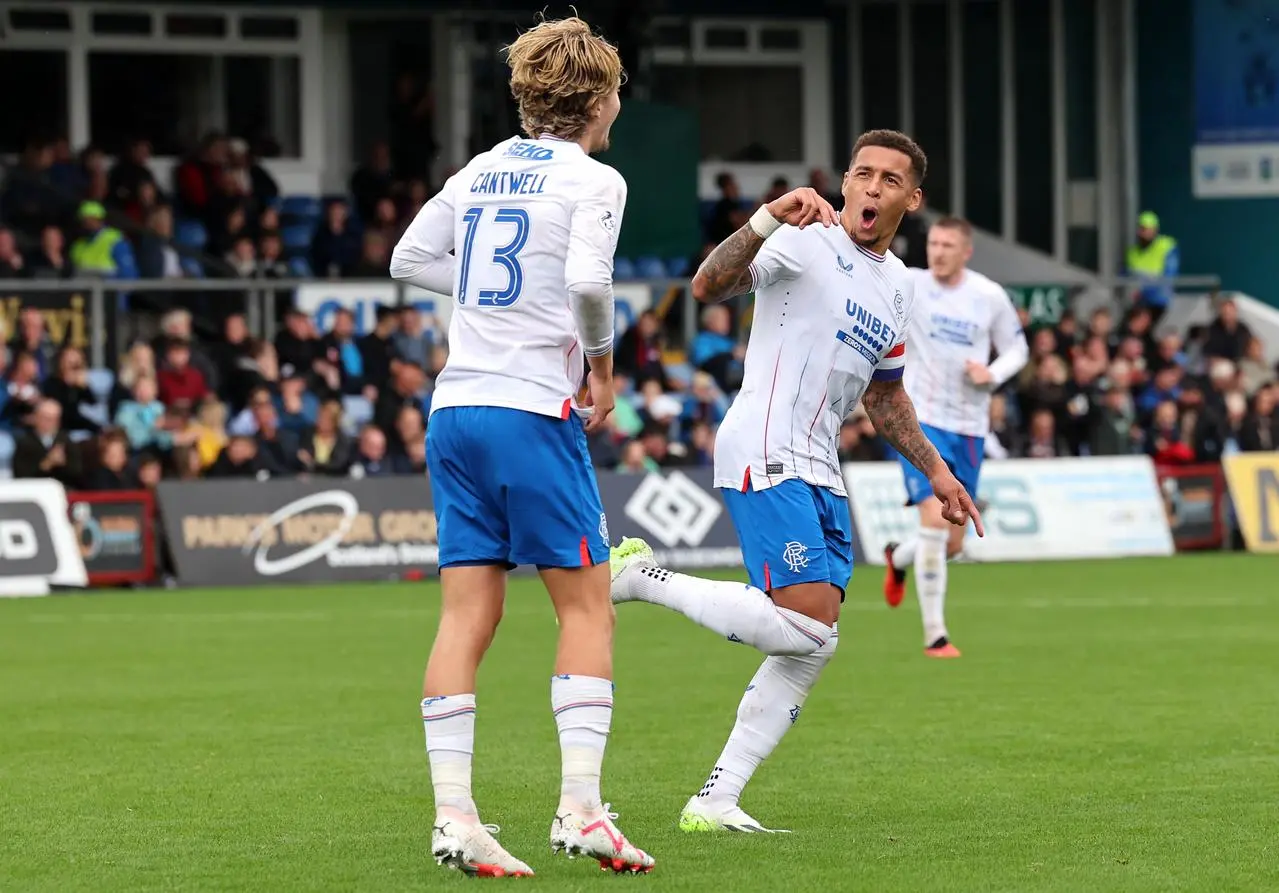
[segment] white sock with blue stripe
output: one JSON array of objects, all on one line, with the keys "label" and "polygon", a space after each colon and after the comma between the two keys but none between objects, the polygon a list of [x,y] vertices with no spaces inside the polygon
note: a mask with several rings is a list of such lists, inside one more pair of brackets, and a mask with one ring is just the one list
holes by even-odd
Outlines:
[{"label": "white sock with blue stripe", "polygon": [[680,612],[693,621],[733,641],[748,644],[769,655],[807,655],[823,647],[831,638],[832,628],[803,614],[779,607],[761,590],[741,583],[704,579],[657,568],[636,568],[631,581],[632,593],[636,598]]},{"label": "white sock with blue stripe", "polygon": [[477,810],[472,797],[471,783],[476,709],[476,699],[474,694],[425,697],[421,703],[427,754],[429,762],[437,812],[457,812],[452,818],[477,815]]},{"label": "white sock with blue stripe", "polygon": [[743,789],[758,767],[773,751],[798,718],[805,702],[823,668],[834,655],[838,642],[837,627],[832,627],[831,637],[823,647],[812,654],[800,656],[771,656],[766,659],[748,686],[738,708],[735,724],[723,751],[697,797],[712,802],[737,804]]},{"label": "white sock with blue stripe", "polygon": [[564,674],[551,677],[551,703],[559,735],[562,759],[561,807],[592,813],[602,809],[600,786],[601,769],[613,712],[613,684],[609,679],[579,675]]}]

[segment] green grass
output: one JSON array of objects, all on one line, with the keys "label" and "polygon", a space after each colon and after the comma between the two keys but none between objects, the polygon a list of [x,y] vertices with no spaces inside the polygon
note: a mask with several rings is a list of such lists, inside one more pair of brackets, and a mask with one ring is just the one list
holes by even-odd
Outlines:
[{"label": "green grass", "polygon": [[[581,891],[617,883],[657,890],[1073,891],[1279,890],[1279,559],[1219,555],[1145,561],[954,567],[950,624],[965,657],[936,663],[922,657],[917,608],[886,609],[878,596],[879,570],[858,571],[841,626],[841,647],[792,733],[747,790],[744,806],[768,825],[797,829],[784,837],[683,835],[674,821],[717,755],[758,657],[655,607],[628,604],[619,609],[616,713],[604,784],[629,836],[659,859],[650,878],[604,877],[593,864],[550,859],[545,843],[558,788],[558,759],[548,691],[555,623],[534,581],[518,580],[480,685],[476,793],[486,819],[503,825],[502,841],[540,873],[520,888]],[[420,676],[439,604],[434,584],[97,594],[0,602],[0,891],[400,891],[478,883],[437,870],[428,856],[431,804],[418,709]]]}]

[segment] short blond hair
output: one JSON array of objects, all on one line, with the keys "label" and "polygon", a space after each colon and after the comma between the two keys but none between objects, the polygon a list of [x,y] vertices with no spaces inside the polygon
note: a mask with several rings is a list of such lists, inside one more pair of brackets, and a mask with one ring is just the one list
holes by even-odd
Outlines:
[{"label": "short blond hair", "polygon": [[589,123],[591,103],[621,87],[624,74],[618,49],[602,37],[593,33],[589,25],[577,16],[555,21],[544,21],[519,36],[505,51],[511,71],[511,91],[518,105],[522,129],[532,139],[547,134],[570,139],[578,137]]}]

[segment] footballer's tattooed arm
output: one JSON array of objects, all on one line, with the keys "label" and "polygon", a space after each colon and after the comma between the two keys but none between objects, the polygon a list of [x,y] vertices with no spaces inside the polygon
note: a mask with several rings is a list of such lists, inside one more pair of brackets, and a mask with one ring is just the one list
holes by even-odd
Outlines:
[{"label": "footballer's tattooed arm", "polygon": [[931,474],[940,459],[939,453],[921,430],[913,404],[905,390],[903,383],[900,379],[895,381],[871,381],[862,399],[863,406],[876,431],[882,436],[915,467],[926,474]]},{"label": "footballer's tattooed arm", "polygon": [[696,300],[705,303],[717,303],[732,297],[750,292],[753,286],[753,278],[750,271],[750,265],[765,242],[747,223],[718,245],[701,264],[692,281],[692,291]]}]

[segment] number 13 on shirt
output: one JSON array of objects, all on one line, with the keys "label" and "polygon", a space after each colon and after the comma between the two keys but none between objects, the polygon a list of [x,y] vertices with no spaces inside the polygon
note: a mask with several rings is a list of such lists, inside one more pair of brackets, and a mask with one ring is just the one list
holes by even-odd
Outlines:
[{"label": "number 13 on shirt", "polygon": [[[497,208],[486,221],[486,208],[473,206],[461,216],[466,228],[460,262],[460,275],[457,297],[459,304],[465,304],[468,298],[473,257],[478,235],[484,230],[485,239],[480,244],[493,243],[491,264],[501,267],[508,279],[503,289],[482,288],[477,292],[477,306],[509,307],[519,299],[523,285],[523,271],[518,256],[528,241],[530,225],[528,212],[521,208]],[[509,240],[503,244],[499,236],[504,237],[509,233]]]}]

